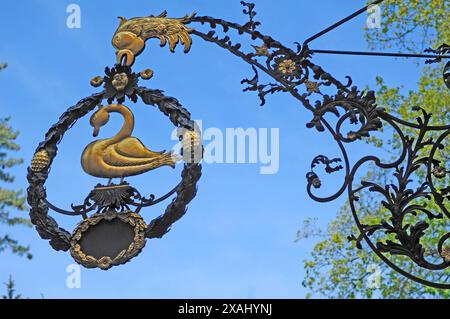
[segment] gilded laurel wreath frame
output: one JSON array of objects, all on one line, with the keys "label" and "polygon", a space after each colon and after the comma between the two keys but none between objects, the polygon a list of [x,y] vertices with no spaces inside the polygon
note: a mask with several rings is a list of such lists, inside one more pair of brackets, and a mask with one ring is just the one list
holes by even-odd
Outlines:
[{"label": "gilded laurel wreath frame", "polygon": [[[142,217],[138,214],[129,211],[122,213],[112,211],[105,214],[101,213],[98,213],[82,221],[75,230],[72,236],[70,253],[76,262],[88,268],[99,268],[103,270],[108,270],[113,266],[125,264],[133,258],[137,256],[146,245],[145,233],[147,226]],[[84,252],[80,244],[80,241],[83,237],[84,233],[102,221],[110,221],[115,219],[118,219],[124,223],[129,224],[132,228],[135,234],[134,238],[130,245],[114,257],[104,256],[96,258]]]}]

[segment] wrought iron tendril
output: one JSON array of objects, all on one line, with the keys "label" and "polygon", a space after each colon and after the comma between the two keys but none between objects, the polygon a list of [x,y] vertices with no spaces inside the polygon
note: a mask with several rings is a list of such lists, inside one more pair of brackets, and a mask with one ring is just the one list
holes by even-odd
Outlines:
[{"label": "wrought iron tendril", "polygon": [[[192,34],[227,50],[251,65],[255,76],[250,79],[244,79],[241,83],[249,85],[243,90],[257,92],[263,106],[266,102],[266,95],[278,92],[287,92],[300,101],[302,105],[313,113],[314,119],[306,126],[331,133],[341,152],[342,158],[330,159],[323,155],[318,156],[312,161],[311,171],[307,175],[307,190],[310,197],[319,202],[333,201],[347,191],[351,208],[360,232],[360,236],[349,235],[349,240],[356,240],[358,249],[362,247],[360,242],[364,239],[380,258],[397,271],[411,279],[425,285],[446,289],[450,288],[450,284],[431,282],[416,276],[398,267],[385,254],[408,256],[417,266],[431,270],[441,270],[449,267],[450,260],[442,260],[437,264],[426,261],[425,250],[420,241],[430,225],[423,221],[410,225],[405,224],[405,217],[410,214],[416,215],[422,213],[431,221],[450,217],[444,203],[450,193],[450,188],[438,191],[433,183],[433,171],[438,163],[434,156],[438,149],[442,149],[442,141],[449,133],[450,125],[429,125],[431,115],[421,108],[412,108],[420,114],[416,123],[403,120],[388,113],[382,108],[377,106],[374,91],[362,92],[352,85],[351,77],[347,77],[347,83],[342,83],[310,60],[317,53],[428,58],[427,63],[435,63],[449,58],[450,47],[444,44],[436,50],[430,49],[426,50],[427,54],[380,53],[346,51],[318,50],[309,49],[309,43],[363,13],[372,5],[379,4],[384,0],[378,0],[318,33],[297,46],[297,50],[293,50],[256,30],[254,5],[249,22],[243,25],[205,16],[191,18],[190,23],[198,22],[204,25],[209,25],[212,30],[206,33],[193,29]],[[371,132],[379,131],[384,125],[389,125],[400,137],[403,145],[401,153],[397,159],[390,163],[383,163],[381,159],[375,156],[366,156],[351,166],[345,145],[369,137]],[[355,204],[358,200],[357,194],[366,189],[379,193],[387,199],[382,205],[388,207],[392,215],[391,221],[385,221],[376,225],[364,225],[360,222]],[[361,185],[354,188],[354,179],[361,166],[370,162],[382,169],[394,169],[398,185],[390,184],[384,187],[367,181],[362,181]],[[327,197],[317,197],[312,190],[322,187],[322,182],[314,170],[320,164],[325,165],[325,171],[329,174],[345,169],[345,177],[341,186],[334,194]],[[226,35],[232,28],[240,35],[249,35],[252,40],[258,40],[262,42],[259,46],[253,45],[256,52],[244,53],[240,43],[232,41],[230,36],[219,37],[214,29],[221,26]],[[426,180],[416,190],[408,189],[411,177],[421,165],[427,168]],[[434,199],[443,212],[436,214],[421,206],[414,204],[414,200],[419,198]],[[277,69],[285,60],[290,60],[298,72],[287,77]],[[372,243],[371,237],[381,232],[395,235],[398,241],[382,240]],[[359,130],[345,134],[341,132],[343,125],[347,120],[352,124],[360,124]],[[402,126],[419,131],[418,139],[414,141],[403,133]],[[338,92],[333,96],[322,94],[320,86],[334,86]],[[275,83],[261,84],[258,69],[275,80]],[[441,253],[450,234],[445,234],[439,242],[437,250]],[[439,132],[443,134],[434,142],[425,136],[431,132]],[[325,119],[325,115],[333,115],[338,119],[335,128]],[[420,152],[432,145],[429,157],[419,158]],[[311,104],[309,97],[314,94],[318,95],[323,99]],[[300,93],[300,86],[306,89],[306,93]],[[398,194],[393,197],[392,188]],[[447,174],[444,168],[442,174]],[[266,59],[265,63],[260,59]]]}]

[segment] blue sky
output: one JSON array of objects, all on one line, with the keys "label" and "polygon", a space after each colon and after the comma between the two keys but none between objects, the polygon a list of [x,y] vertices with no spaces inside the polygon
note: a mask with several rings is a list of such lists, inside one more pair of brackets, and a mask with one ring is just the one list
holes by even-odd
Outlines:
[{"label": "blue sky", "polygon": [[[186,56],[179,47],[174,55],[166,48],[161,49],[156,41],[148,43],[146,51],[139,57],[134,67],[137,72],[149,67],[155,71],[155,77],[144,84],[149,87],[163,89],[167,95],[176,97],[205,127],[230,128],[280,128],[280,171],[273,175],[261,175],[256,164],[205,164],[197,196],[189,206],[189,211],[162,240],[149,240],[142,254],[128,264],[106,271],[81,269],[81,289],[69,289],[66,285],[66,267],[73,263],[69,253],[55,252],[33,229],[0,227],[0,233],[9,233],[25,244],[30,244],[35,258],[29,261],[6,252],[0,256],[0,280],[4,281],[12,274],[22,295],[35,298],[140,298],[303,298],[307,292],[301,285],[304,274],[302,262],[313,248],[314,240],[295,243],[296,233],[305,218],[316,217],[320,226],[325,226],[344,202],[345,198],[326,204],[315,203],[306,195],[305,176],[313,157],[319,154],[338,156],[338,151],[330,137],[304,127],[312,115],[288,95],[279,94],[268,98],[266,106],[260,107],[256,94],[242,92],[241,79],[252,76],[251,68],[224,50],[195,38],[191,52]],[[246,21],[238,0],[214,1],[205,0],[187,1],[57,1],[7,1],[2,7],[2,23],[7,26],[0,44],[0,60],[8,63],[8,68],[1,73],[0,116],[11,116],[13,126],[22,132],[18,140],[22,147],[20,154],[28,164],[36,147],[48,129],[70,105],[97,91],[88,84],[92,76],[103,75],[104,66],[113,66],[115,56],[110,40],[118,24],[117,16],[134,17],[168,11],[171,17],[179,17],[193,11],[242,23]],[[256,0],[257,20],[262,22],[261,31],[288,45],[299,42],[362,6],[366,1],[305,0]],[[91,138],[92,131],[86,118],[79,121],[63,140],[47,184],[48,199],[62,207],[82,201],[98,180],[84,174],[78,162],[82,151]],[[418,77],[418,68],[411,60],[316,55],[313,61],[341,80],[349,74],[360,88],[373,85],[375,76],[382,75],[390,86],[401,84],[408,88],[414,87]],[[141,137],[154,149],[165,149],[173,143],[170,139],[171,125],[157,110],[139,104],[133,109],[138,120],[135,135]],[[364,15],[310,44],[312,48],[352,50],[367,50],[363,29],[366,19]],[[129,180],[145,193],[162,194],[178,181],[181,168],[164,169]],[[68,29],[66,8],[71,2],[81,6],[81,29]],[[14,170],[17,186],[26,190],[26,164]],[[165,204],[142,211],[147,221],[163,213]],[[79,220],[56,215],[59,223],[71,231]],[[361,145],[350,153],[355,158],[368,150]],[[337,185],[340,179],[336,176],[329,179],[328,185]]]}]

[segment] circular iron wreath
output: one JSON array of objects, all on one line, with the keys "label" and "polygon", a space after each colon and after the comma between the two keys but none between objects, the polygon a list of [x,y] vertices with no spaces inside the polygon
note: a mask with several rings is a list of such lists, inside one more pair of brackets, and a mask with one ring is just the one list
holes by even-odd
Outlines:
[{"label": "circular iron wreath", "polygon": [[[38,145],[36,153],[44,151],[48,154],[49,165],[41,171],[36,171],[29,167],[27,177],[29,184],[27,201],[31,207],[30,214],[31,220],[42,239],[50,240],[50,245],[56,250],[68,251],[71,247],[71,235],[67,230],[60,228],[54,218],[48,215],[49,206],[54,207],[47,201],[45,183],[48,177],[52,162],[57,154],[58,146],[64,135],[76,122],[94,109],[106,96],[107,90],[81,100],[61,115],[58,122],[51,127],[45,136],[45,140]],[[201,176],[201,165],[197,162],[186,162],[181,174],[182,180],[172,191],[160,198],[165,199],[175,192],[176,196],[166,209],[164,214],[152,220],[145,231],[145,238],[162,238],[170,229],[172,225],[186,213],[188,203],[195,197],[197,190],[197,183]],[[195,131],[195,125],[190,117],[190,113],[174,98],[165,96],[162,91],[138,87],[135,92],[145,104],[158,107],[161,112],[165,114],[176,127],[183,128],[191,131]]]}]

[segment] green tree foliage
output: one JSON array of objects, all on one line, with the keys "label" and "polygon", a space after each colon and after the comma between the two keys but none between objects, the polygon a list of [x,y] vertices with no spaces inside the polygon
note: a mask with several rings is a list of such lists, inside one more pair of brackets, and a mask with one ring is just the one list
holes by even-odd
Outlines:
[{"label": "green tree foliage", "polygon": [[406,0],[402,1],[392,0],[385,0],[381,7],[382,11],[381,29],[367,29],[367,40],[372,49],[395,47],[402,51],[420,52],[429,46],[438,46],[444,43],[448,43],[450,31],[448,27],[449,21],[450,3],[446,0]]},{"label": "green tree foliage", "polygon": [[[28,219],[12,216],[13,211],[26,211],[25,197],[22,190],[17,190],[10,187],[11,184],[14,183],[15,178],[9,171],[14,167],[23,163],[22,159],[11,156],[11,153],[16,152],[20,149],[19,145],[15,142],[19,133],[12,128],[9,123],[10,118],[0,118],[0,223],[9,226],[13,226],[22,225],[31,226]],[[32,259],[28,246],[24,246],[8,234],[0,235],[0,252],[7,250],[22,256]],[[6,67],[6,64],[0,64],[0,70]]]},{"label": "green tree foliage", "polygon": [[[304,261],[306,276],[302,284],[310,290],[308,296],[335,298],[425,298],[429,297],[442,298],[450,297],[449,292],[422,286],[405,278],[388,267],[372,252],[368,246],[363,244],[363,250],[356,249],[354,241],[348,241],[347,236],[351,234],[359,234],[349,207],[345,205],[326,229],[320,229],[314,226],[314,220],[307,220],[298,234],[298,241],[312,236],[319,240],[308,259]],[[419,52],[428,47],[436,47],[444,43],[450,43],[450,23],[449,18],[450,2],[445,0],[406,0],[404,1],[386,1],[382,6],[382,21],[380,29],[368,29],[366,34],[369,45],[372,49],[383,49],[392,47],[399,51]],[[435,125],[449,123],[450,93],[443,83],[442,76],[443,64],[439,63],[423,67],[423,61],[419,61],[422,68],[417,90],[406,91],[401,87],[389,88],[381,77],[377,78],[377,104],[384,107],[390,112],[408,121],[414,121],[418,114],[410,109],[417,104],[436,116],[431,120]],[[358,212],[363,223],[373,224],[388,216],[386,211],[379,205],[379,197],[370,193],[364,193],[359,202]],[[368,142],[389,151],[394,157],[401,145],[399,137],[386,130],[383,138],[370,138]],[[367,179],[385,184],[390,177],[390,173],[372,167],[367,175]],[[446,281],[450,276],[450,272],[437,274],[423,270],[415,273],[426,277],[432,281]],[[391,260],[406,270],[412,270],[412,263],[404,257],[396,257]],[[369,278],[376,279],[376,268],[380,273],[378,285],[369,285]],[[432,238],[423,244],[427,247],[436,247],[436,240]],[[450,159],[446,157],[445,153],[440,159],[445,164],[449,164]],[[443,229],[432,229],[438,239]],[[418,134],[408,130],[407,134]],[[432,210],[436,207],[428,206]],[[448,141],[445,145],[448,150]]]},{"label": "green tree foliage", "polygon": [[0,296],[4,299],[22,299],[22,295],[16,293],[15,286],[15,282],[13,281],[11,276],[10,275],[8,282],[5,283],[6,289],[6,295]]}]

